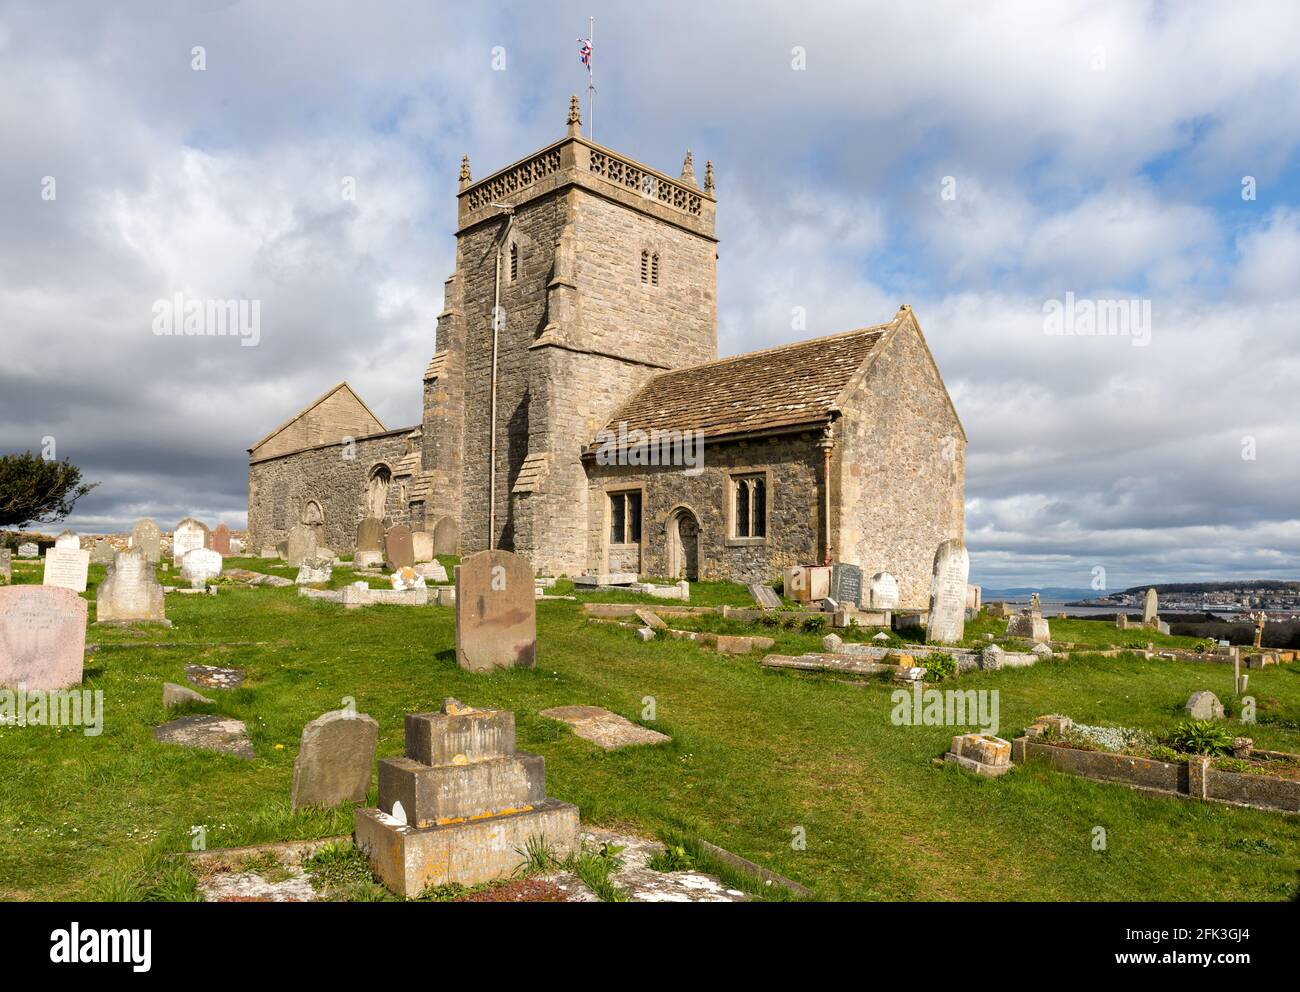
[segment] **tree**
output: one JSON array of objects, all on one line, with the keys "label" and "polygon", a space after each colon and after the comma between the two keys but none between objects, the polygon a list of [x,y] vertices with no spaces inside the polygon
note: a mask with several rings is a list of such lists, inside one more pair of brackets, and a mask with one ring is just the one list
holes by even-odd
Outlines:
[{"label": "tree", "polygon": [[78,500],[96,487],[99,483],[81,483],[81,470],[66,458],[62,461],[47,461],[29,452],[0,456],[0,527],[22,527],[29,523],[52,523],[67,517]]}]

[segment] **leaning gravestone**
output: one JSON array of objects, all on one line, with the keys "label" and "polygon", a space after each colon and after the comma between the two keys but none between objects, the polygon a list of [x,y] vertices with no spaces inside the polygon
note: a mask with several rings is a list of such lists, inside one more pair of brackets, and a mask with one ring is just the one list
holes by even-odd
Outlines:
[{"label": "leaning gravestone", "polygon": [[206,525],[188,516],[178,524],[173,533],[173,545],[172,550],[173,564],[177,567],[181,566],[186,555],[191,551],[204,548],[209,548],[211,544],[210,532]]},{"label": "leaning gravestone", "polygon": [[536,604],[533,572],[527,560],[507,551],[491,550],[470,555],[455,569],[456,651],[458,666],[471,671],[484,672],[499,668],[534,667],[536,651]]},{"label": "leaning gravestone", "polygon": [[377,552],[382,552],[383,548],[384,527],[383,521],[377,518],[365,518],[358,524],[356,551]]},{"label": "leaning gravestone", "polygon": [[925,642],[953,643],[961,640],[964,634],[966,587],[969,574],[969,555],[961,539],[950,539],[940,544],[934,557],[930,605]]},{"label": "leaning gravestone", "polygon": [[140,548],[118,552],[105,580],[98,587],[96,593],[96,623],[109,623],[139,621],[152,622],[165,622],[164,592],[161,584],[156,580],[153,567]]},{"label": "leaning gravestone", "polygon": [[212,539],[211,548],[224,556],[229,556],[231,553],[231,531],[225,523],[221,523],[212,533]]},{"label": "leaning gravestone", "polygon": [[433,544],[433,537],[431,533],[424,531],[416,531],[411,534],[414,561],[418,563],[428,562],[434,559]]},{"label": "leaning gravestone", "polygon": [[387,565],[394,570],[413,566],[415,561],[410,529],[405,525],[399,524],[389,529],[385,538],[385,557]]},{"label": "leaning gravestone", "polygon": [[1148,588],[1144,597],[1143,620],[1143,624],[1149,624],[1158,619],[1158,597],[1155,588]]},{"label": "leaning gravestone", "polygon": [[61,549],[80,550],[81,546],[80,540],[76,533],[70,530],[65,530],[56,537],[55,547]]},{"label": "leaning gravestone", "polygon": [[0,685],[45,691],[71,687],[82,681],[87,613],[87,601],[72,590],[50,586],[20,585],[0,587]]},{"label": "leaning gravestone", "polygon": [[222,574],[223,564],[222,556],[214,550],[207,548],[198,548],[188,552],[184,557],[181,566],[181,578],[190,582],[193,588],[200,588],[210,579],[217,578]]},{"label": "leaning gravestone", "polygon": [[61,587],[77,592],[86,592],[90,555],[89,551],[56,546],[46,551],[43,581],[43,585]]},{"label": "leaning gravestone", "polygon": [[39,548],[37,544],[30,542],[26,542],[19,545],[17,549],[18,556],[25,559],[33,559],[39,556]]},{"label": "leaning gravestone", "polygon": [[862,604],[863,578],[861,567],[847,563],[833,563],[831,568],[830,585],[830,597],[840,604],[851,604],[859,609]]},{"label": "leaning gravestone", "polygon": [[328,712],[307,724],[303,729],[299,751],[294,768],[291,798],[294,811],[308,807],[333,807],[345,802],[364,802],[369,793],[377,743],[378,723],[370,716],[346,709]]},{"label": "leaning gravestone", "polygon": [[892,574],[882,571],[872,577],[869,589],[869,605],[872,609],[883,610],[893,610],[898,607],[900,594],[898,582]]},{"label": "leaning gravestone", "polygon": [[300,523],[290,529],[285,552],[285,561],[292,566],[300,566],[305,560],[315,557],[317,550],[317,538],[314,528]]},{"label": "leaning gravestone", "polygon": [[157,563],[161,556],[161,531],[158,525],[151,519],[146,518],[137,522],[133,527],[128,547],[141,549],[147,560],[152,563]]},{"label": "leaning gravestone", "polygon": [[111,565],[114,561],[116,551],[110,542],[106,540],[99,540],[95,544],[91,552],[91,561],[96,564]]},{"label": "leaning gravestone", "polygon": [[454,517],[448,515],[439,519],[435,525],[433,532],[433,555],[454,555],[458,554],[459,543],[458,538],[458,523]]},{"label": "leaning gravestone", "polygon": [[748,588],[755,602],[761,609],[766,610],[778,609],[782,605],[773,588],[765,583],[750,583]]}]

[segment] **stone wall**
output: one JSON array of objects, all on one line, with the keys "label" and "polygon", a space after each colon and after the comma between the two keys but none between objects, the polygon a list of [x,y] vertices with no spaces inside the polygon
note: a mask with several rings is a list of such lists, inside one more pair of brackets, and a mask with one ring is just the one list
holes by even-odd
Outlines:
[{"label": "stone wall", "polygon": [[[819,497],[822,455],[815,432],[705,446],[704,471],[691,477],[681,469],[599,465],[589,459],[588,524],[588,571],[626,570],[652,577],[671,577],[669,559],[669,525],[677,508],[688,508],[699,520],[699,579],[762,583],[779,577],[787,566],[816,561],[821,513]],[[762,541],[737,541],[728,534],[728,502],[732,497],[730,478],[733,473],[767,470],[768,476],[768,533]],[[640,569],[631,568],[634,558],[621,548],[609,555],[609,493],[636,488],[643,490],[642,539],[639,551]]]},{"label": "stone wall", "polygon": [[[355,441],[355,459],[343,457],[348,449],[342,444],[323,445],[249,464],[249,553],[253,554],[287,539],[289,529],[301,520],[307,503],[314,500],[320,505],[324,519],[323,543],[340,555],[354,551],[357,526],[365,514],[367,485],[371,471],[382,462],[392,470],[407,451],[410,427]],[[395,483],[389,487],[385,511],[388,524],[408,523],[408,508],[401,502],[399,486]]]},{"label": "stone wall", "polygon": [[251,451],[251,457],[260,459],[283,454],[304,448],[339,441],[345,438],[371,435],[383,430],[383,426],[365,408],[347,387],[335,390],[314,406],[305,411]]},{"label": "stone wall", "polygon": [[848,401],[835,427],[836,443],[832,475],[832,542],[835,558],[859,565],[867,576],[883,570],[898,578],[902,608],[927,608],[935,550],[944,539],[963,537],[965,436],[922,337],[912,320],[907,320],[878,345],[867,374]]}]

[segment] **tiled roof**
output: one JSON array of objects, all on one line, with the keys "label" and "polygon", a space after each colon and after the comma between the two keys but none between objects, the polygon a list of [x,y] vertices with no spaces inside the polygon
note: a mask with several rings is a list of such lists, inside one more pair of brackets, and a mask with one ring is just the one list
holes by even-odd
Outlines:
[{"label": "tiled roof", "polygon": [[820,421],[828,417],[837,398],[892,323],[750,353],[659,374],[650,380],[612,417],[605,429],[617,433],[624,421],[628,430],[700,430],[706,438],[748,433]]}]

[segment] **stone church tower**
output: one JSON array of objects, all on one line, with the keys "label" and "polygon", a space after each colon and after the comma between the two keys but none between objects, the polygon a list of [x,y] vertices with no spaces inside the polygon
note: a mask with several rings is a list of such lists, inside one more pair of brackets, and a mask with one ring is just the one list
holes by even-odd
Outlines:
[{"label": "stone church tower", "polygon": [[472,181],[467,157],[461,164],[455,273],[447,280],[444,308],[438,319],[436,352],[425,374],[421,459],[423,478],[412,496],[423,497],[427,522],[449,514],[459,519],[462,554],[496,545],[526,555],[542,574],[579,574],[587,570],[587,480],[582,461],[583,446],[628,396],[657,372],[711,361],[717,354],[715,201],[711,165],[700,189],[688,151],[681,176],[672,178],[582,138],[577,97],[570,102],[567,134],[559,141],[478,181]]}]

